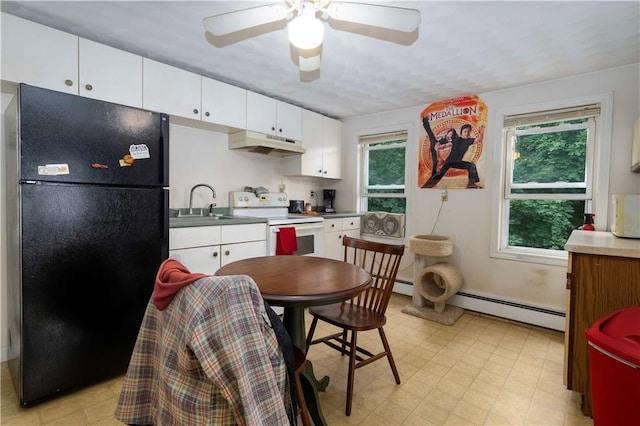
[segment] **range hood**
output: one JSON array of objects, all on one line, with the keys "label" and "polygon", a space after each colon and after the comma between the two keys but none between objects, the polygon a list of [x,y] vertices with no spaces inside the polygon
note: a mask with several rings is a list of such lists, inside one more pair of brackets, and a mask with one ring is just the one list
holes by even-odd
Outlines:
[{"label": "range hood", "polygon": [[246,130],[229,134],[228,139],[228,143],[229,149],[238,149],[267,155],[284,157],[303,154],[307,151],[302,147],[301,141],[297,141],[276,136]]}]

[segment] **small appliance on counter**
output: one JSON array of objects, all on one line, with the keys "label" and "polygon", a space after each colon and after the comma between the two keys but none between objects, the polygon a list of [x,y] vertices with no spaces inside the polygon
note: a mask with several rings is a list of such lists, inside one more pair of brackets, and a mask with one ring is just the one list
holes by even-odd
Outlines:
[{"label": "small appliance on counter", "polygon": [[303,213],[305,207],[305,203],[304,200],[289,200],[289,205],[288,212],[291,213]]},{"label": "small appliance on counter", "polygon": [[335,198],[336,194],[336,190],[334,189],[324,189],[323,191],[324,207],[324,211],[327,213],[335,213],[336,211],[334,205]]},{"label": "small appliance on counter", "polygon": [[640,238],[640,194],[614,194],[612,197],[611,231],[616,237],[633,238]]}]

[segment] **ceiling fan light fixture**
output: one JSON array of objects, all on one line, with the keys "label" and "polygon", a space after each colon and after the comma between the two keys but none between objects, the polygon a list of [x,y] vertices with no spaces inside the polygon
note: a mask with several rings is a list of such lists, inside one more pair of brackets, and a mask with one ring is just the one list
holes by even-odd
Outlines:
[{"label": "ceiling fan light fixture", "polygon": [[300,49],[312,49],[316,48],[322,44],[324,33],[324,26],[322,22],[314,16],[309,14],[302,14],[290,21],[288,25],[289,39],[294,46]]}]

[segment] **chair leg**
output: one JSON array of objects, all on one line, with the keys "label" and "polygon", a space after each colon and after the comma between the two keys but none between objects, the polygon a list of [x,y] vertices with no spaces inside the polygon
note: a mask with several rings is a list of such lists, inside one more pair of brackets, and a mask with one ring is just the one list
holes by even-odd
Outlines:
[{"label": "chair leg", "polygon": [[346,354],[347,353],[346,349],[347,333],[347,329],[343,329],[342,338],[342,347],[341,354],[342,356]]},{"label": "chair leg", "polygon": [[315,331],[316,325],[317,327],[318,318],[314,316],[309,331],[307,335],[305,346],[306,346],[305,353],[308,352],[309,348],[311,345],[312,338]]},{"label": "chair leg", "polygon": [[304,394],[300,377],[300,374],[303,368],[299,368],[301,369],[296,370],[295,375],[296,387],[296,391],[300,413],[301,418],[303,426],[312,426],[312,424],[309,413]]},{"label": "chair leg", "polygon": [[385,351],[387,354],[387,358],[393,373],[397,385],[401,383],[399,375],[392,355],[391,350],[382,327],[378,328],[378,329]]},{"label": "chair leg", "polygon": [[352,407],[352,403],[354,383],[354,378],[356,365],[357,331],[352,331],[351,341],[350,356],[348,374],[347,397],[346,404],[346,408],[345,412],[347,416],[350,416]]}]

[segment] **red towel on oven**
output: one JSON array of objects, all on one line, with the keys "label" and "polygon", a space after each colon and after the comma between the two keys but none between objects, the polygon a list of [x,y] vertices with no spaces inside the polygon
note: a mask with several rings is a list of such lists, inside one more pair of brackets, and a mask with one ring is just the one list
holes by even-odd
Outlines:
[{"label": "red towel on oven", "polygon": [[276,255],[292,255],[298,249],[295,228],[293,227],[281,227],[277,233],[276,248]]}]

